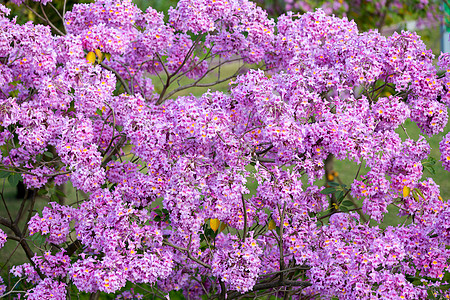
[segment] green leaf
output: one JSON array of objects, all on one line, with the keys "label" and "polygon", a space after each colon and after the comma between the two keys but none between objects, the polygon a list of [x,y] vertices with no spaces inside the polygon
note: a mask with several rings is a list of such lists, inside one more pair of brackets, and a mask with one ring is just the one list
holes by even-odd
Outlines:
[{"label": "green leaf", "polygon": [[422,161],[422,164],[423,168],[433,175],[436,173],[434,167],[433,167],[436,163],[436,159],[432,158],[434,157],[430,157],[426,160]]},{"label": "green leaf", "polygon": [[100,116],[102,116],[103,111],[102,110],[98,108],[96,111],[96,113]]},{"label": "green leaf", "polygon": [[0,178],[5,178],[9,176],[10,174],[10,172],[6,171],[0,171]]},{"label": "green leaf", "polygon": [[336,186],[334,187],[339,186],[339,183],[335,182],[334,182],[328,182],[328,185],[331,186]]},{"label": "green leaf", "polygon": [[48,235],[43,235],[39,232],[35,232],[31,237],[31,239],[38,247],[42,247],[45,244],[46,240],[46,239]]},{"label": "green leaf", "polygon": [[435,175],[436,173],[435,169],[431,166],[423,165],[424,169],[430,173],[431,175]]},{"label": "green leaf", "polygon": [[169,298],[172,300],[185,300],[185,298],[182,292],[181,291],[177,291],[173,290],[169,292]]},{"label": "green leaf", "polygon": [[419,202],[419,200],[417,192],[414,190],[413,190],[411,194],[412,194],[413,198],[418,202]]},{"label": "green leaf", "polygon": [[65,193],[57,189],[55,189],[56,194],[62,197],[66,197]]},{"label": "green leaf", "polygon": [[44,151],[44,156],[51,158],[53,158],[53,153],[51,152],[46,151],[45,153]]},{"label": "green leaf", "polygon": [[329,187],[331,188],[326,188],[319,193],[327,195],[329,194],[333,194],[337,191],[336,190],[334,187]]},{"label": "green leaf", "polygon": [[339,208],[341,209],[339,210],[346,213],[350,211],[349,210],[348,208],[344,206],[340,206]]},{"label": "green leaf", "polygon": [[59,202],[59,199],[57,195],[56,194],[52,194],[50,198],[51,200],[51,201],[55,202]]},{"label": "green leaf", "polygon": [[49,192],[45,189],[41,189],[38,191],[38,195],[41,196],[46,194]]},{"label": "green leaf", "polygon": [[341,205],[348,206],[353,206],[353,203],[351,201],[347,200],[345,201],[343,201]]},{"label": "green leaf", "polygon": [[110,53],[104,53],[105,57],[108,61],[110,61],[111,55]]},{"label": "green leaf", "polygon": [[344,187],[346,186],[341,186],[341,185],[337,187],[336,186],[336,190],[342,191],[345,192],[348,190]]},{"label": "green leaf", "polygon": [[335,196],[337,200],[338,204],[339,203],[344,199],[344,195],[345,195],[342,191],[338,190],[335,194]]},{"label": "green leaf", "polygon": [[15,80],[17,81],[12,81],[10,84],[14,86],[18,86],[17,85],[22,83],[22,81],[20,80]]},{"label": "green leaf", "polygon": [[9,96],[13,98],[17,97],[19,93],[19,90],[14,90],[9,92]]},{"label": "green leaf", "polygon": [[17,186],[18,183],[21,179],[21,175],[16,173],[11,174],[8,178],[8,182],[9,182],[11,186]]},{"label": "green leaf", "polygon": [[419,195],[425,200],[425,196],[424,195],[420,189],[415,188],[414,191],[417,191],[415,192]]}]

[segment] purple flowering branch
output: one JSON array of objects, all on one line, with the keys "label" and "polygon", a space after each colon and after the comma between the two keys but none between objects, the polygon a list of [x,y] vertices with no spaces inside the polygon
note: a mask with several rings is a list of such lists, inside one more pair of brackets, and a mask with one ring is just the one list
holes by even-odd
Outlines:
[{"label": "purple flowering branch", "polygon": [[237,77],[239,73],[243,68],[245,66],[241,66],[234,74],[222,79],[215,81],[216,82],[206,83],[200,84],[199,82],[203,79],[204,79],[206,75],[210,72],[210,70],[205,73],[205,74],[194,82],[177,88],[168,93],[163,102],[171,97],[178,92],[187,89],[194,87],[204,87],[202,88],[208,87],[212,87],[224,82],[226,82]]},{"label": "purple flowering branch", "polygon": [[177,68],[172,74],[169,73],[164,65],[163,61],[161,59],[158,54],[158,59],[159,59],[163,67],[167,77],[166,82],[163,86],[163,90],[160,94],[159,98],[156,103],[156,105],[161,105],[168,98],[164,98],[164,96],[168,88],[172,82],[172,78],[180,71],[194,52],[195,49],[198,45],[203,35],[199,35],[193,43],[191,47],[189,49],[183,60]]}]

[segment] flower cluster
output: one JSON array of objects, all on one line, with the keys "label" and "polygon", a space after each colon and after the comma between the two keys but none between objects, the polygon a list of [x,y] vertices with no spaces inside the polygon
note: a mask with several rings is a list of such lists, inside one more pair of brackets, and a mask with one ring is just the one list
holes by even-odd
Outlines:
[{"label": "flower cluster", "polygon": [[25,277],[27,282],[38,283],[42,280],[41,279],[36,271],[31,264],[27,263],[24,264],[11,267],[10,273],[17,277]]},{"label": "flower cluster", "polygon": [[121,294],[119,294],[116,298],[117,300],[136,299],[138,300],[143,299],[143,295],[139,293],[137,293],[132,289],[128,290],[130,291],[126,291]]},{"label": "flower cluster", "polygon": [[42,273],[46,275],[51,278],[62,276],[64,276],[67,274],[68,268],[70,265],[70,258],[64,254],[64,251],[56,253],[57,254],[53,255],[48,251],[42,256],[37,256],[33,257],[33,262],[38,266]]},{"label": "flower cluster", "polygon": [[7,286],[6,288],[6,285],[2,284],[4,283],[4,281],[2,277],[0,277],[0,296],[4,294],[6,290]]},{"label": "flower cluster", "polygon": [[7,236],[5,232],[1,230],[0,231],[0,248],[2,248],[5,244],[7,241]]},{"label": "flower cluster", "polygon": [[[265,11],[246,0],[182,0],[165,15],[151,8],[142,13],[130,0],[99,0],[75,6],[63,16],[65,30],[55,37],[49,27],[28,23],[20,25],[7,17],[9,11],[0,4],[0,120],[1,170],[21,173],[25,185],[35,190],[37,197],[48,194],[52,197],[55,186],[69,182],[68,191],[77,201],[49,203],[27,223],[29,235],[41,241],[41,252],[30,255],[29,238],[19,235],[15,224],[0,220],[1,226],[9,227],[8,238],[20,240],[32,263],[11,268],[12,275],[25,277],[31,288],[26,296],[31,299],[67,298],[73,284],[81,292],[121,293],[119,299],[141,298],[134,291],[121,291],[126,285],[143,283],[156,286],[164,293],[180,289],[188,298],[199,299],[220,294],[231,298],[243,294],[272,292],[281,298],[293,292],[305,297],[320,294],[322,298],[359,299],[425,299],[431,292],[443,297],[444,273],[449,271],[450,222],[449,209],[433,179],[423,179],[423,161],[427,159],[431,148],[424,136],[402,139],[397,130],[409,118],[428,136],[442,132],[448,121],[450,71],[438,77],[431,53],[415,33],[403,32],[386,37],[375,31],[361,33],[354,22],[330,16],[321,10],[300,15],[287,13],[274,22]],[[345,182],[328,166],[332,157],[357,163],[352,182]],[[368,216],[379,223],[394,204],[407,222],[385,228],[359,219]],[[450,171],[450,134],[446,135],[440,144],[443,166]],[[213,88],[200,95],[178,94],[194,87]],[[450,55],[440,56],[439,67],[450,70]],[[238,69],[232,76],[224,77],[225,67]],[[0,230],[0,248],[7,240],[4,232]],[[229,83],[228,92],[220,83]]]},{"label": "flower cluster", "polygon": [[228,284],[233,289],[235,289],[240,292],[245,292],[252,289],[255,284],[261,268],[261,262],[259,256],[263,253],[257,242],[252,238],[252,234],[250,232],[250,236],[246,238],[244,242],[238,241],[234,237],[221,234],[216,238],[216,244],[218,244],[220,250],[216,252],[212,262],[213,274],[220,277],[222,281]]},{"label": "flower cluster", "polygon": [[65,242],[70,231],[70,223],[75,217],[75,210],[72,208],[67,206],[63,206],[54,202],[49,203],[53,208],[45,207],[42,211],[42,216],[37,214],[31,218],[28,224],[28,229],[31,235],[32,235],[38,232],[45,236],[48,242],[58,244]]},{"label": "flower cluster", "polygon": [[441,159],[444,169],[445,169],[450,172],[450,133],[448,133],[442,140],[439,144],[439,148],[441,153]]},{"label": "flower cluster", "polygon": [[67,290],[66,289],[66,284],[61,282],[55,281],[49,278],[46,278],[40,282],[36,287],[27,292],[26,297],[31,300],[47,299],[62,300],[66,299]]}]

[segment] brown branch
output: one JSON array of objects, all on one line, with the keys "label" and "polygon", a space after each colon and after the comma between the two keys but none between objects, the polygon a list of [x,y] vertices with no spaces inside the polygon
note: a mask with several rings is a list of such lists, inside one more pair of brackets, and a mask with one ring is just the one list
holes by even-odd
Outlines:
[{"label": "brown branch", "polygon": [[128,86],[125,81],[122,77],[116,70],[111,67],[107,65],[102,62],[99,64],[104,68],[114,73],[121,83],[125,90],[128,95],[132,95],[132,94]]},{"label": "brown branch", "polygon": [[201,265],[206,268],[211,269],[213,268],[209,265],[192,256],[192,255],[189,250],[189,249],[181,247],[174,245],[169,242],[165,240],[164,239],[163,244],[164,244],[168,246],[172,247],[178,250],[186,253],[190,259]]},{"label": "brown branch", "polygon": [[77,250],[83,246],[79,240],[76,240],[70,244],[66,247],[65,251],[66,250],[65,254],[69,256],[69,257],[77,251],[75,250]]},{"label": "brown branch", "polygon": [[[34,206],[36,201],[37,192],[35,191],[33,194],[33,196],[30,205],[27,218],[22,231],[22,236],[25,236],[26,232],[28,228],[28,222],[30,221],[32,213],[33,213]],[[15,223],[17,225],[18,225],[19,219],[18,217]]]},{"label": "brown branch", "polygon": [[[42,16],[34,10],[29,6],[26,4],[23,5],[32,12],[39,18],[45,22],[55,30],[59,35],[64,36],[64,33],[59,30],[52,22],[50,22],[46,16],[46,14],[45,17]],[[43,13],[45,14],[45,12]],[[42,7],[41,8],[42,10]]]},{"label": "brown branch", "polygon": [[177,74],[186,63],[189,57],[191,56],[201,37],[201,35],[199,35],[195,42],[192,45],[188,51],[188,52],[184,58],[183,62],[179,65],[177,69],[171,74],[169,74],[164,65],[161,59],[160,58],[161,64],[162,64],[167,75],[167,79],[159,98],[156,103],[156,105],[160,105],[169,97],[164,97],[165,93],[166,93],[168,88],[171,83],[171,79]]},{"label": "brown branch", "polygon": [[[317,220],[321,220],[331,216],[334,214],[339,213],[346,213],[343,211],[336,211],[329,213],[318,218]],[[363,209],[359,207],[354,209],[350,209],[347,211],[351,212],[349,211],[356,211],[361,209]]]},{"label": "brown branch", "polygon": [[123,135],[117,144],[114,148],[103,160],[101,165],[104,166],[110,161],[111,161],[113,156],[116,154],[126,141],[126,137],[124,136]]},{"label": "brown branch", "polygon": [[247,224],[247,212],[246,207],[245,200],[243,195],[241,195],[242,202],[243,206],[244,224],[243,235],[243,241],[244,243],[247,235],[247,229],[248,231]]},{"label": "brown branch", "polygon": [[[257,284],[253,287],[252,292],[256,291],[261,290],[280,287],[307,287],[313,285],[309,282],[302,281],[286,280],[278,280],[271,282],[267,283]],[[227,298],[228,299],[236,298],[244,295],[237,292],[236,291],[228,293]]]},{"label": "brown branch", "polygon": [[[194,87],[211,87],[229,80],[234,78],[236,77],[243,66],[241,66],[234,74],[226,78],[210,83],[199,84],[198,82],[200,82],[206,76],[203,76],[198,79],[194,82],[177,88],[168,93],[166,97],[159,103],[159,101],[158,100],[157,105],[162,103],[176,93],[180,91]],[[209,73],[209,71],[204,74],[205,75]]]},{"label": "brown branch", "polygon": [[4,198],[4,190],[6,178],[3,181],[2,191],[0,195],[2,199],[4,205],[8,215],[12,223],[12,217],[9,211],[8,207]]},{"label": "brown branch", "polygon": [[25,253],[30,262],[37,273],[41,279],[44,279],[45,277],[41,272],[32,259],[34,256],[34,254],[27,242],[24,238],[20,230],[17,225],[18,224],[14,224],[7,219],[3,217],[0,217],[0,225],[6,226],[6,227],[10,228],[19,240],[18,242],[19,242]]},{"label": "brown branch", "polygon": [[269,273],[261,275],[266,276],[276,275],[281,273],[294,271],[299,270],[308,270],[312,268],[306,265],[300,265],[295,267],[289,268],[282,270]]},{"label": "brown branch", "polygon": [[[280,270],[281,270],[285,269],[284,260],[283,241],[284,226],[284,222],[286,211],[286,202],[284,202],[282,213],[280,213],[280,207],[278,204],[278,211],[281,218],[280,221],[279,237],[280,237],[279,243],[280,251]],[[283,273],[282,272],[280,276],[281,282],[283,279]]]},{"label": "brown branch", "polygon": [[20,174],[25,174],[38,176],[49,177],[54,177],[60,175],[65,175],[71,173],[71,171],[67,171],[59,172],[48,174],[36,174],[32,172],[30,172],[24,169],[17,167],[13,166],[19,171],[8,169],[7,168],[7,167],[3,165],[0,165],[0,171],[3,171],[11,173]]}]

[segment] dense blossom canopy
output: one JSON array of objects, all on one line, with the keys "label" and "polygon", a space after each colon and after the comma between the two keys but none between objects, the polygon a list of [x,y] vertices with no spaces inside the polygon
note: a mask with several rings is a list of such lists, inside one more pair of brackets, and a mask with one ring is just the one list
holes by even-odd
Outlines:
[{"label": "dense blossom canopy", "polygon": [[[69,181],[77,192],[76,203],[51,202],[38,214],[31,216],[23,239],[12,219],[0,218],[4,231],[30,251],[27,242],[40,235],[46,240],[26,264],[11,268],[11,273],[33,286],[26,294],[27,299],[65,299],[71,285],[84,292],[121,293],[119,299],[141,296],[133,291],[120,291],[128,283],[153,285],[157,294],[179,289],[192,300],[204,295],[234,298],[244,293],[272,292],[278,295],[319,296],[324,299],[425,299],[429,297],[450,297],[442,277],[450,268],[450,209],[432,178],[423,178],[423,162],[431,152],[426,137],[442,132],[447,124],[450,101],[450,56],[444,53],[438,60],[444,74],[439,77],[431,53],[415,33],[401,32],[385,38],[376,31],[360,32],[354,22],[326,15],[322,10],[299,15],[288,13],[275,21],[253,3],[246,0],[180,0],[167,17],[151,8],[142,13],[131,1],[100,0],[87,4],[77,4],[64,15],[64,35],[54,35],[50,27],[28,23],[20,25],[8,17],[9,10],[0,4],[0,119],[1,169],[9,171],[11,179],[19,173],[27,187],[42,195]],[[319,183],[324,176],[324,161],[331,155],[341,160],[348,159],[369,170],[358,173],[348,187],[331,182],[327,189]],[[392,203],[409,222],[384,229],[360,219],[359,210],[379,223]],[[396,130],[409,118],[417,124],[424,136],[402,139]],[[450,133],[440,143],[442,165],[450,172]],[[177,97],[177,92],[192,86],[211,86],[211,90],[200,96],[188,95]],[[245,64],[234,77],[223,79],[219,72],[224,64]],[[352,196],[362,207],[346,207],[344,198]],[[214,84],[229,81],[229,92],[216,90]],[[0,246],[4,245],[8,236],[0,230]],[[214,75],[217,81],[211,84],[200,81]],[[157,89],[151,79],[161,80],[162,88]]]}]

